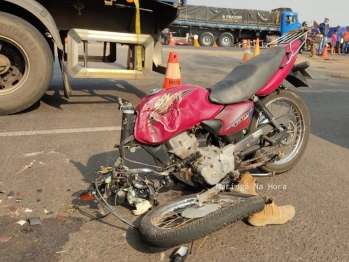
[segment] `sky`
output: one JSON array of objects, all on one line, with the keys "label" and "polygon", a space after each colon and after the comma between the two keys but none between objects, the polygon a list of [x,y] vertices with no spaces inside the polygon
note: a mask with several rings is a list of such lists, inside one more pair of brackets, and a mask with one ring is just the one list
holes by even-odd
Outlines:
[{"label": "sky", "polygon": [[240,9],[253,9],[267,11],[281,7],[286,7],[291,8],[294,12],[298,12],[299,20],[302,24],[303,21],[311,22],[309,21],[315,21],[319,23],[323,22],[324,18],[328,16],[330,26],[334,27],[338,25],[343,26],[349,26],[349,18],[347,9],[348,1],[342,0],[327,1],[323,0],[263,0],[233,1],[229,0],[216,0],[212,1],[208,0],[187,0],[187,5],[200,5],[218,7],[224,7]]}]

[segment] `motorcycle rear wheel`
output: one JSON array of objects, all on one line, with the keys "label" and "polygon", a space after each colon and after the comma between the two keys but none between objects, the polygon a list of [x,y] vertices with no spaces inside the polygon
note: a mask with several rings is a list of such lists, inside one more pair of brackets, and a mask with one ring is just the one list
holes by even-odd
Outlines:
[{"label": "motorcycle rear wheel", "polygon": [[[288,131],[290,135],[287,139],[281,141],[278,145],[272,147],[262,148],[253,155],[254,158],[262,157],[257,161],[263,161],[268,163],[258,168],[265,172],[274,172],[277,174],[283,173],[294,167],[299,161],[303,155],[307,146],[310,134],[310,118],[308,110],[304,102],[295,92],[288,90],[279,90],[264,98],[262,101],[273,115],[276,118],[286,114],[294,115],[297,120],[289,122]],[[268,121],[262,114],[255,114],[251,122],[251,130],[252,132]],[[274,155],[280,152],[284,156],[272,162],[268,162]],[[291,151],[285,154],[285,150],[287,147],[291,147]]]},{"label": "motorcycle rear wheel", "polygon": [[140,227],[140,233],[144,242],[151,246],[161,248],[169,248],[194,241],[237,221],[262,210],[265,204],[264,198],[258,196],[230,192],[219,194],[210,198],[209,202],[203,204],[219,203],[221,208],[205,216],[198,218],[186,218],[182,216],[182,212],[188,208],[193,207],[196,195],[191,195],[183,196],[177,199],[168,202],[153,209],[143,217]]}]

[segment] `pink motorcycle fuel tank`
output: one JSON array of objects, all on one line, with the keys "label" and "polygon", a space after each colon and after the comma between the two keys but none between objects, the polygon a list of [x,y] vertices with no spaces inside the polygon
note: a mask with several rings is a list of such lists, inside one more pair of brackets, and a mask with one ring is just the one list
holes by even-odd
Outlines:
[{"label": "pink motorcycle fuel tank", "polygon": [[174,136],[199,124],[203,121],[213,119],[225,106],[210,103],[208,99],[209,91],[202,87],[191,85],[187,85],[163,90],[153,95],[143,98],[136,108],[137,118],[134,131],[135,139],[140,142],[146,144],[161,144],[167,141]]},{"label": "pink motorcycle fuel tank", "polygon": [[193,126],[197,125],[206,120],[215,120],[220,121],[221,127],[218,135],[224,136],[239,131],[248,127],[252,118],[254,107],[252,102],[248,101],[232,105],[225,106],[210,103],[208,100],[209,91],[201,87],[191,85],[188,85],[164,90],[151,96],[146,97],[142,99],[136,109],[137,117],[134,132],[136,140],[142,143],[155,145],[163,143],[167,141],[176,135],[186,130],[190,130]]}]

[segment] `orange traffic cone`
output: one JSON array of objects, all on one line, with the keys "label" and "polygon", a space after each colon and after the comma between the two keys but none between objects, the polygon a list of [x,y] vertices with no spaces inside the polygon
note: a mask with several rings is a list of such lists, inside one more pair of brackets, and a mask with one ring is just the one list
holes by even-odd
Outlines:
[{"label": "orange traffic cone", "polygon": [[216,43],[216,41],[214,41],[213,47],[218,47]]},{"label": "orange traffic cone", "polygon": [[172,33],[170,33],[170,38],[169,45],[171,46],[175,46],[174,36],[173,38]]},{"label": "orange traffic cone", "polygon": [[250,40],[247,41],[247,46],[245,51],[244,54],[243,59],[241,63],[243,63],[251,59],[251,55],[250,44]]},{"label": "orange traffic cone", "polygon": [[170,52],[168,60],[168,63],[166,71],[164,83],[163,87],[164,89],[169,88],[170,88],[182,85],[182,82],[180,70],[178,58],[178,56],[176,52]]},{"label": "orange traffic cone", "polygon": [[260,53],[260,47],[259,38],[257,38],[255,44],[254,52],[253,53],[253,57],[258,56]]},{"label": "orange traffic cone", "polygon": [[328,49],[327,44],[325,44],[323,50],[321,57],[324,58],[328,58],[328,52],[327,47]]}]

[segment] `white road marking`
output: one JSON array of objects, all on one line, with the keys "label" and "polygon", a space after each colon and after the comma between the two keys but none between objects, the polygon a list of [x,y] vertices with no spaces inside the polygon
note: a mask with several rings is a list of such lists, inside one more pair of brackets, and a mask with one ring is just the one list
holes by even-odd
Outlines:
[{"label": "white road marking", "polygon": [[119,131],[121,130],[121,126],[111,126],[107,127],[102,127],[82,128],[62,129],[46,130],[26,131],[20,131],[4,132],[0,132],[0,137],[5,137],[26,136],[41,135],[60,134],[81,133],[95,132],[112,131]]}]

